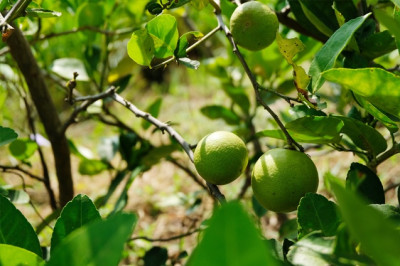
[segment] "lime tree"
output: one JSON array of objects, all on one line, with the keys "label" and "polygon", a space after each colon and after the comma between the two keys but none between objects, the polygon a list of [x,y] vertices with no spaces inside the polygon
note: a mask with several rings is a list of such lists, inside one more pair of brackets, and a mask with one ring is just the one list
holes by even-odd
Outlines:
[{"label": "lime tree", "polygon": [[308,192],[316,192],[318,187],[318,172],[312,160],[305,154],[301,152],[287,149],[277,148],[267,152],[260,157],[254,166],[252,174],[252,186],[254,195],[261,205],[267,209],[277,212],[289,212],[296,209],[301,198]]},{"label": "lime tree", "polygon": [[250,1],[252,2],[247,2],[237,7],[230,18],[230,27],[231,33],[236,43],[242,47],[254,51],[260,50],[270,45],[275,39],[279,23],[276,14],[268,6],[256,1]]},{"label": "lime tree", "polygon": [[197,171],[205,180],[212,184],[219,185],[227,184],[239,177],[246,167],[248,162],[248,152],[245,144],[241,138],[231,132],[221,131],[217,131],[206,136],[202,139],[198,143],[194,153],[194,163]]}]

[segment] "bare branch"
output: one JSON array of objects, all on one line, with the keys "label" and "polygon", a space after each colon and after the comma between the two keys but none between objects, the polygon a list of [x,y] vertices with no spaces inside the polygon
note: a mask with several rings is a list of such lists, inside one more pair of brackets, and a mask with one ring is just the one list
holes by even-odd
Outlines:
[{"label": "bare branch", "polygon": [[17,165],[18,166],[8,166],[0,165],[0,169],[4,172],[13,173],[15,174],[14,170],[15,171],[17,171],[23,173],[31,178],[44,183],[44,178],[36,175],[24,169]]},{"label": "bare branch", "polygon": [[[142,118],[154,125],[163,132],[166,132],[174,139],[179,143],[186,153],[191,161],[194,162],[193,152],[190,145],[184,140],[182,136],[175,131],[171,126],[166,123],[160,121],[154,117],[150,114],[143,111],[139,109],[134,105],[116,93],[110,95],[114,100],[122,105],[128,109],[138,117]],[[221,203],[225,202],[225,198],[216,185],[208,183],[206,183],[212,194]]]},{"label": "bare branch", "polygon": [[74,123],[77,116],[82,112],[86,110],[92,104],[98,100],[103,99],[109,97],[115,93],[116,88],[114,87],[110,87],[110,88],[103,92],[99,94],[88,96],[77,97],[73,99],[71,99],[73,103],[74,102],[83,102],[80,106],[76,108],[69,118],[64,124],[61,129],[61,132],[65,133],[65,132],[70,125]]}]

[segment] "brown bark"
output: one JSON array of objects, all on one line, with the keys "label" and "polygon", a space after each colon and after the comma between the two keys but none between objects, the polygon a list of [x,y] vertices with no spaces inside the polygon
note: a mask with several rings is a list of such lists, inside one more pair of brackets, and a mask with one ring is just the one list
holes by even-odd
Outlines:
[{"label": "brown bark", "polygon": [[59,185],[59,198],[60,206],[64,206],[69,201],[73,198],[73,181],[71,171],[70,153],[68,143],[65,134],[61,131],[62,125],[40,69],[32,52],[29,44],[17,26],[14,32],[7,41],[12,56],[16,62],[26,81],[30,94],[40,118],[44,126],[47,135],[51,143],[54,157],[57,177]]}]

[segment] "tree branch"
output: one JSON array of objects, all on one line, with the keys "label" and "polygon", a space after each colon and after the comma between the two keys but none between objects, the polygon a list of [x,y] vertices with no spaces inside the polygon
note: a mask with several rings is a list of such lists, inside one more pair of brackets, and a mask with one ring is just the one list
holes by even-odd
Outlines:
[{"label": "tree branch", "polygon": [[60,205],[63,206],[73,198],[74,193],[71,169],[70,154],[67,138],[61,130],[62,125],[44,79],[40,68],[32,52],[29,44],[18,27],[16,27],[13,33],[7,41],[12,56],[16,62],[24,77],[26,82],[32,99],[34,103],[47,135],[52,145],[56,171],[58,180]]},{"label": "tree branch", "polygon": [[[184,140],[182,136],[177,133],[171,126],[166,123],[161,122],[150,114],[143,111],[139,109],[134,105],[116,93],[115,93],[110,96],[115,101],[119,103],[128,109],[138,117],[142,118],[154,125],[164,133],[165,131],[174,139],[179,143],[186,153],[191,161],[194,163],[193,152],[189,144]],[[214,197],[221,203],[225,202],[225,198],[216,185],[206,182],[207,186]]]},{"label": "tree branch", "polygon": [[216,14],[217,19],[218,23],[233,47],[233,53],[236,55],[245,71],[251,82],[256,96],[256,100],[273,118],[280,128],[284,134],[286,138],[289,147],[293,149],[296,147],[301,151],[304,151],[303,147],[293,139],[289,133],[286,129],[282,122],[275,112],[263,101],[259,91],[261,86],[257,82],[255,77],[237,46],[228,28],[224,23],[221,14]]},{"label": "tree branch", "polygon": [[44,183],[44,178],[36,175],[24,169],[17,165],[18,166],[8,166],[0,165],[0,168],[3,172],[14,173],[14,171],[18,171],[25,174],[26,175],[36,180]]}]

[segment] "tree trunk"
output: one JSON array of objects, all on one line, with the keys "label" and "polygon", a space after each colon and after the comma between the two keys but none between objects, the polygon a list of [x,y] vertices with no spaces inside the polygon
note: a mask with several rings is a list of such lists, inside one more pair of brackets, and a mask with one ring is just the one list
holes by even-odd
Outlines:
[{"label": "tree trunk", "polygon": [[47,135],[51,143],[54,157],[59,189],[59,202],[62,207],[73,198],[74,193],[73,186],[73,181],[71,171],[70,153],[68,143],[65,135],[61,130],[62,124],[43,77],[41,71],[33,54],[29,44],[17,26],[14,31],[7,41],[12,56],[17,63],[26,81],[30,94],[40,118],[44,126]]}]

